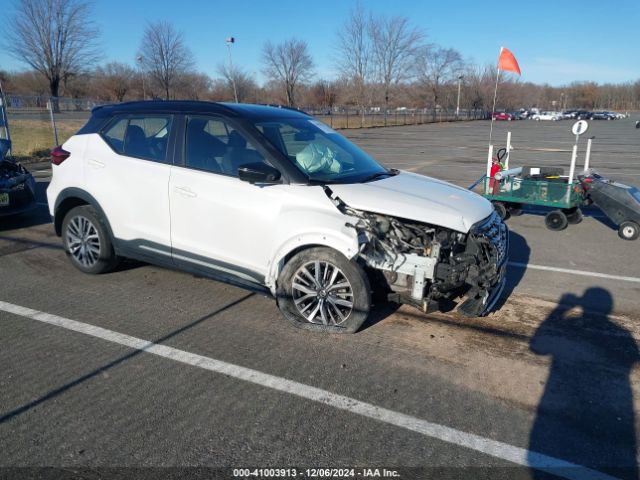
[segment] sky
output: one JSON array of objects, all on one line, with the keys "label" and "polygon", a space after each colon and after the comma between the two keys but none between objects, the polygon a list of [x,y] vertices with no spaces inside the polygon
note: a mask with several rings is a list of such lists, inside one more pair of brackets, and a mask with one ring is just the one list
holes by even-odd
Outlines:
[{"label": "sky", "polygon": [[[554,0],[477,1],[363,0],[364,7],[376,14],[406,16],[426,33],[428,42],[457,49],[464,57],[479,64],[495,63],[501,46],[509,48],[517,58],[522,71],[522,80],[559,86],[575,81],[622,82],[640,80],[639,30],[640,24],[640,0]],[[146,24],[160,20],[169,21],[182,32],[195,57],[198,70],[216,77],[216,65],[228,61],[225,37],[234,36],[236,41],[232,48],[233,62],[262,82],[261,48],[266,41],[279,42],[291,37],[302,39],[308,43],[319,77],[330,79],[336,76],[333,58],[337,32],[348,17],[355,0],[225,0],[93,0],[94,19],[101,32],[100,42],[105,61],[119,61],[133,64]],[[20,70],[26,67],[0,50],[0,70]],[[14,0],[0,0],[0,12],[12,12]]]}]

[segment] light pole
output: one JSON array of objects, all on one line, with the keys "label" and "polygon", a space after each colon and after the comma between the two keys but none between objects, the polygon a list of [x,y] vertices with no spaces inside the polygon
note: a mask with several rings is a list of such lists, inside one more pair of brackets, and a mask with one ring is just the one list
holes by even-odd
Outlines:
[{"label": "light pole", "polygon": [[235,37],[228,37],[225,41],[228,49],[229,63],[229,76],[230,76],[233,88],[235,103],[238,103],[237,88],[236,90],[235,75],[233,69],[231,51],[231,45],[235,43]]},{"label": "light pole", "polygon": [[456,121],[459,117],[460,104],[461,86],[461,82],[463,78],[462,74],[461,76],[458,76],[458,83],[457,98],[456,117]]},{"label": "light pole", "polygon": [[145,82],[144,75],[143,62],[144,58],[141,54],[136,59],[139,66],[140,71],[142,80],[143,96],[143,100],[146,100]]}]

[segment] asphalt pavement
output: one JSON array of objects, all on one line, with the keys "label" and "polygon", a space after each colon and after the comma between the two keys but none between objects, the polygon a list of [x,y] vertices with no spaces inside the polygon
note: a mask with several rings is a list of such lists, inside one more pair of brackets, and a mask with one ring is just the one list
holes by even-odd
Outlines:
[{"label": "asphalt pavement", "polygon": [[[1,221],[0,242],[0,478],[45,474],[63,478],[153,477],[236,478],[355,478],[396,473],[396,478],[551,478],[549,471],[561,478],[638,478],[637,411],[640,406],[638,296],[640,292],[638,242],[625,242],[592,211],[584,222],[561,232],[549,232],[538,212],[511,219],[510,285],[499,311],[483,319],[467,319],[454,313],[425,315],[408,307],[376,305],[371,321],[354,336],[321,335],[293,329],[283,320],[272,299],[224,284],[131,261],[109,275],[85,276],[69,264],[42,205],[33,216]],[[346,131],[350,138],[388,165],[468,185],[484,172],[489,122],[463,123]],[[568,165],[571,145],[570,122],[522,122],[496,123],[494,139],[513,131],[511,165],[523,162]],[[627,183],[640,183],[640,133],[630,120],[593,122],[588,133],[595,135],[592,166]],[[49,173],[47,165],[34,165],[42,203]],[[317,471],[322,466],[345,471]]]}]

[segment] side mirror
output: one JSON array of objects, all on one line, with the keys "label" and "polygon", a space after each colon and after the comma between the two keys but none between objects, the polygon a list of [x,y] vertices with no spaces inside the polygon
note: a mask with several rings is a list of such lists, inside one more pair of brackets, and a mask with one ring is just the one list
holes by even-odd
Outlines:
[{"label": "side mirror", "polygon": [[636,121],[635,127],[639,129],[640,129],[640,121]]},{"label": "side mirror", "polygon": [[271,166],[261,162],[242,164],[238,169],[238,173],[239,179],[253,184],[256,183],[271,184],[278,183],[281,177],[281,173],[278,170]]}]

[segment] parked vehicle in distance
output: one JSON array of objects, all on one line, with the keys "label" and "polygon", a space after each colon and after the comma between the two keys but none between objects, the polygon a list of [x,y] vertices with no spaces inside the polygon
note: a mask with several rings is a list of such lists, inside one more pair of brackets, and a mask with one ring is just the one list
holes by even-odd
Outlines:
[{"label": "parked vehicle in distance", "polygon": [[513,120],[513,118],[512,114],[505,112],[493,112],[491,117],[495,120],[502,121],[509,121]]},{"label": "parked vehicle in distance", "polygon": [[536,114],[534,114],[531,118],[536,121],[557,121],[562,119],[562,115],[557,112],[552,112],[546,111]]},{"label": "parked vehicle in distance", "polygon": [[596,111],[591,114],[591,119],[594,120],[614,120],[618,118],[615,115],[610,112],[604,111]]},{"label": "parked vehicle in distance", "polygon": [[366,319],[371,305],[371,289],[397,302],[407,303],[428,311],[463,294],[467,297],[457,310],[468,315],[483,315],[492,310],[504,287],[508,247],[508,231],[487,200],[463,188],[417,174],[385,168],[344,137],[307,114],[291,109],[252,105],[185,101],[150,101],[95,107],[88,122],[78,133],[52,152],[53,176],[46,193],[55,229],[72,264],[83,272],[95,274],[113,270],[121,257],[129,257],[202,275],[274,295],[283,315],[295,326],[322,331],[354,333]]},{"label": "parked vehicle in distance", "polygon": [[586,120],[591,119],[591,112],[584,110],[577,110],[574,118],[578,120]]}]

